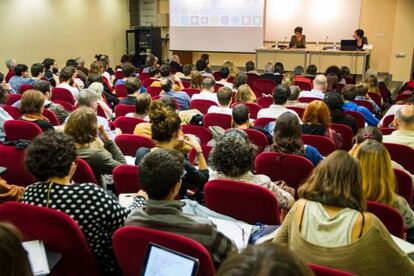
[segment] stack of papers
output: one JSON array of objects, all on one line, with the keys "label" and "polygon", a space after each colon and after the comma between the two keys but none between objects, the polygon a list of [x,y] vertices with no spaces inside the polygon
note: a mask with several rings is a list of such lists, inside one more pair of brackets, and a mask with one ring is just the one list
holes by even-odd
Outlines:
[{"label": "stack of papers", "polygon": [[133,201],[135,196],[137,196],[137,193],[123,193],[119,194],[119,203],[122,207],[127,208],[128,208]]},{"label": "stack of papers", "polygon": [[239,250],[243,249],[247,247],[250,236],[252,229],[251,225],[245,223],[228,220],[221,219],[212,217],[208,217],[216,226],[219,232],[223,234],[233,241]]},{"label": "stack of papers", "polygon": [[414,244],[412,244],[404,240],[393,235],[391,235],[391,236],[393,240],[399,247],[402,251],[406,253],[411,260],[414,260]]},{"label": "stack of papers", "polygon": [[31,241],[27,241],[22,243],[24,249],[28,252],[28,256],[32,271],[34,275],[46,275],[50,273],[49,265],[48,264],[47,260],[46,251],[43,242],[39,240],[35,240]]}]

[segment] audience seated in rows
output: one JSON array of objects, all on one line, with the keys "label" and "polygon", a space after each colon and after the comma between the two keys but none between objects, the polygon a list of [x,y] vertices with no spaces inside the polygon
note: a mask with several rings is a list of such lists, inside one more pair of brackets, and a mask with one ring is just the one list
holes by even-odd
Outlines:
[{"label": "audience seated in rows", "polygon": [[35,82],[30,77],[28,73],[28,69],[27,65],[23,64],[17,64],[17,65],[14,70],[15,74],[8,82],[10,84],[12,91],[14,94],[18,94],[20,91],[20,87],[24,84],[32,84]]},{"label": "audience seated in rows", "polygon": [[368,200],[379,202],[394,208],[400,213],[404,221],[405,226],[409,229],[414,228],[414,213],[405,199],[395,192],[395,183],[396,181],[393,169],[391,163],[391,159],[387,150],[383,144],[373,139],[368,139],[357,146],[354,152],[354,157],[358,159],[361,166],[362,176],[362,190],[364,197]]},{"label": "audience seated in rows", "polygon": [[355,87],[355,85],[349,84],[343,88],[342,92],[344,100],[343,109],[346,110],[351,111],[355,111],[361,113],[364,117],[367,124],[371,126],[377,126],[379,122],[379,121],[366,107],[360,106],[353,102],[354,101],[357,95],[357,91]]},{"label": "audience seated in rows", "polygon": [[63,68],[60,72],[60,84],[55,87],[62,88],[63,88],[71,92],[74,98],[76,99],[79,94],[79,89],[77,86],[74,82],[74,81],[76,74],[76,68],[75,68],[71,66],[68,66]]},{"label": "audience seated in rows", "polygon": [[300,122],[302,122],[301,121],[296,112],[285,107],[288,97],[289,99],[290,93],[290,89],[287,87],[283,85],[278,85],[275,89],[274,93],[273,94],[273,104],[268,108],[262,108],[258,113],[257,118],[274,118],[276,119],[283,114],[287,112],[292,113],[297,116]]},{"label": "audience seated in rows", "polygon": [[228,78],[230,77],[230,72],[228,68],[226,67],[222,67],[219,72],[220,72],[220,74],[221,80],[220,80],[215,83],[221,84],[225,86],[231,88],[229,89],[233,89],[233,83],[228,82]]},{"label": "audience seated in rows", "polygon": [[253,61],[247,61],[245,65],[245,69],[247,74],[251,74],[260,75],[257,71],[255,67],[255,65]]},{"label": "audience seated in rows", "polygon": [[238,87],[237,92],[235,98],[235,102],[238,103],[254,103],[257,101],[255,93],[253,91],[248,84],[243,84]]},{"label": "audience seated in rows", "polygon": [[174,91],[173,88],[173,81],[169,78],[163,78],[160,82],[162,90],[161,97],[171,97],[178,101],[180,111],[181,110],[188,110],[190,105],[190,98],[187,93],[180,91]]},{"label": "audience seated in rows", "polygon": [[414,105],[404,105],[397,111],[395,115],[394,124],[397,128],[394,132],[389,135],[384,135],[384,142],[400,144],[408,146],[414,148]]},{"label": "audience seated in rows", "polygon": [[231,89],[231,88],[224,86],[219,89],[216,94],[218,100],[219,106],[210,106],[207,113],[216,113],[232,115],[232,108],[230,107],[233,93]]},{"label": "audience seated in rows", "polygon": [[204,77],[208,77],[214,79],[213,74],[212,76],[211,72],[208,72],[208,63],[203,59],[198,59],[196,63],[196,70]]},{"label": "audience seated in rows", "polygon": [[20,109],[21,113],[20,120],[28,121],[34,123],[40,127],[44,131],[50,130],[54,130],[53,126],[50,122],[48,118],[43,115],[43,112],[46,98],[44,94],[40,91],[31,89],[25,92],[22,97],[20,104]]},{"label": "audience seated in rows", "polygon": [[[184,158],[176,151],[166,148],[155,148],[144,156],[140,164],[139,182],[142,188],[148,195],[145,208],[140,208],[136,209],[130,214],[126,220],[125,225],[129,225],[142,226],[175,233],[189,237],[201,243],[209,252],[215,265],[218,267],[221,262],[225,260],[230,253],[237,250],[232,241],[221,233],[217,231],[216,227],[209,218],[193,215],[188,215],[183,212],[184,203],[174,199],[179,195],[185,180],[189,172],[186,167]],[[189,143],[195,143],[195,139],[190,138]]]},{"label": "audience seated in rows", "polygon": [[228,179],[241,181],[261,186],[270,190],[275,196],[280,207],[288,211],[295,201],[293,197],[295,191],[282,181],[272,182],[268,176],[260,174],[256,175],[252,173],[254,166],[254,162],[256,155],[255,147],[251,143],[246,133],[241,130],[235,129],[230,129],[224,133],[220,140],[216,144],[212,152],[212,165],[214,170],[210,175],[209,180],[220,179]]},{"label": "audience seated in rows", "polygon": [[[378,127],[391,127],[387,125],[383,125],[384,121],[384,120],[387,116],[394,115],[395,115],[398,110],[405,105],[410,105],[414,104],[414,95],[411,95],[410,97],[396,103],[389,108],[383,116],[378,125]],[[392,127],[394,127],[393,125]]]},{"label": "audience seated in rows", "polygon": [[264,65],[264,72],[260,77],[260,79],[263,79],[272,80],[275,84],[276,85],[281,83],[283,76],[282,74],[275,75],[274,72],[274,65],[270,62],[269,62]]},{"label": "audience seated in rows", "polygon": [[112,170],[117,166],[121,164],[126,164],[126,160],[121,151],[112,139],[109,133],[105,130],[103,126],[98,124],[96,112],[91,107],[81,106],[71,113],[64,127],[64,132],[71,137],[75,143],[77,155],[88,163],[92,169],[99,183],[102,183],[101,176],[107,174],[112,175]]},{"label": "audience seated in rows", "polygon": [[146,66],[143,70],[143,73],[150,73],[151,70],[149,69],[154,68],[158,68],[159,66],[158,62],[158,58],[155,56],[151,54],[147,56],[146,61]]},{"label": "audience seated in rows", "polygon": [[200,90],[202,89],[203,77],[200,72],[196,71],[192,71],[190,75],[191,76],[190,81],[190,88],[194,89],[198,89]]},{"label": "audience seated in rows", "polygon": [[329,126],[331,120],[329,110],[326,104],[322,101],[314,101],[309,104],[305,110],[303,117],[303,123],[301,126],[301,130],[302,134],[307,134],[314,135],[325,136],[331,139],[339,150],[342,146],[343,140],[341,134],[336,132],[332,129]]},{"label": "audience seated in rows", "polygon": [[16,59],[12,58],[8,59],[7,59],[5,63],[8,69],[8,71],[5,77],[5,81],[8,83],[13,76],[15,75],[15,67],[17,66],[17,62]]},{"label": "audience seated in rows", "polygon": [[141,119],[145,121],[149,121],[149,117],[148,116],[152,100],[151,96],[147,93],[141,93],[143,94],[138,94],[136,97],[135,108],[135,112],[133,112],[126,114],[126,117],[131,117]]},{"label": "audience seated in rows", "polygon": [[369,97],[368,92],[368,86],[365,84],[360,84],[355,87],[357,91],[357,95],[355,99],[356,100],[361,100],[369,102],[372,106],[374,111],[375,111],[375,114],[380,115],[381,113],[381,108]]},{"label": "audience seated in rows", "polygon": [[128,95],[124,98],[119,101],[119,104],[131,105],[135,105],[137,100],[136,99],[137,96],[140,92],[141,84],[140,80],[136,78],[131,77],[126,80],[125,84],[124,84]]},{"label": "audience seated in rows", "polygon": [[323,100],[325,96],[325,93],[328,87],[327,78],[325,75],[317,75],[313,81],[313,89],[310,91],[304,91],[299,94],[299,98],[305,97],[318,99]]},{"label": "audience seated in rows", "polygon": [[406,275],[414,273],[414,266],[409,257],[396,246],[386,228],[377,217],[365,211],[366,207],[363,191],[361,169],[357,160],[344,151],[336,151],[330,155],[317,166],[304,184],[298,190],[301,199],[295,204],[282,224],[274,240],[276,244],[287,246],[302,257],[303,261],[339,269],[360,275],[397,274]]},{"label": "audience seated in rows", "polygon": [[239,72],[240,72],[238,68],[234,62],[230,60],[225,60],[222,67],[225,67],[229,69],[229,73],[230,77],[235,78]]},{"label": "audience seated in rows", "polygon": [[309,145],[304,145],[301,136],[301,128],[300,123],[298,117],[294,114],[290,112],[286,112],[278,117],[276,125],[274,129],[273,136],[273,144],[268,147],[267,151],[271,151],[280,153],[293,154],[303,156],[310,160],[315,166],[323,159],[323,157],[316,148]]},{"label": "audience seated in rows", "polygon": [[8,96],[9,92],[5,89],[4,89],[2,85],[0,85],[0,142],[2,142],[6,139],[5,134],[3,126],[4,122],[8,120],[12,120],[13,119],[8,112],[4,110],[2,106],[5,102]]},{"label": "audience seated in rows", "polygon": [[248,107],[244,104],[238,104],[233,107],[232,112],[232,126],[233,128],[242,129],[247,129],[247,128],[256,130],[262,132],[267,138],[269,144],[272,144],[273,140],[273,136],[262,127],[258,126],[253,126],[250,120],[250,116]]},{"label": "audience seated in rows", "polygon": [[42,63],[44,65],[45,71],[45,76],[46,80],[50,82],[52,87],[57,87],[55,86],[59,84],[59,76],[57,75],[58,67],[56,60],[52,58],[45,58]]},{"label": "audience seated in rows", "polygon": [[234,79],[233,86],[233,90],[236,91],[237,91],[240,86],[243,85],[247,84],[247,79],[248,81],[247,74],[244,72],[238,72],[235,77]]},{"label": "audience seated in rows", "polygon": [[214,78],[205,77],[202,82],[201,87],[202,89],[200,93],[196,94],[194,94],[191,98],[191,100],[200,99],[205,100],[209,100],[219,104],[217,97],[217,95],[214,91],[214,88],[215,82]]},{"label": "audience seated in rows", "polygon": [[357,123],[355,119],[350,115],[346,114],[343,109],[344,101],[343,97],[341,93],[333,92],[329,93],[327,93],[324,98],[324,101],[328,107],[330,111],[331,118],[331,122],[334,123],[343,124],[348,126],[352,128],[354,136],[357,133],[358,129]]},{"label": "audience seated in rows", "polygon": [[180,61],[180,57],[177,55],[172,55],[171,58],[169,65],[171,69],[172,70],[176,72],[182,72],[183,70],[183,69],[182,65]]},{"label": "audience seated in rows", "polygon": [[187,190],[195,188],[202,192],[205,183],[208,181],[209,173],[206,161],[202,152],[201,147],[195,137],[191,135],[183,135],[181,129],[180,130],[181,121],[177,113],[166,107],[158,101],[154,101],[151,106],[150,118],[151,124],[151,138],[156,142],[157,146],[152,149],[142,147],[137,150],[135,162],[138,165],[142,158],[150,152],[158,148],[171,149],[177,149],[179,142],[186,144],[196,151],[198,166],[197,170],[190,162],[186,161],[184,163],[185,175],[183,175],[180,195],[185,195]]},{"label": "audience seated in rows", "polygon": [[107,103],[103,96],[104,87],[102,83],[98,82],[94,82],[90,84],[88,88],[90,90],[92,90],[97,94],[98,98],[98,104],[103,110],[106,116],[106,118],[111,119],[113,119],[115,115],[113,111],[109,105]]},{"label": "audience seated in rows", "polygon": [[[112,250],[112,234],[118,228],[124,225],[124,221],[129,212],[136,207],[142,206],[144,198],[139,196],[135,197],[129,208],[122,207],[114,197],[106,192],[103,188],[91,183],[81,183],[73,185],[71,180],[76,168],[76,157],[80,150],[79,144],[65,134],[56,132],[46,132],[34,140],[27,150],[25,164],[29,171],[37,178],[38,182],[28,186],[24,194],[23,203],[31,204],[59,210],[74,218],[81,228],[90,247],[95,256],[102,271],[106,273],[114,273],[118,270]],[[78,113],[82,113],[87,108],[80,108]],[[91,109],[88,114],[92,117],[94,113]],[[96,124],[96,120],[92,118],[91,122]],[[78,118],[76,114],[70,118]],[[94,133],[89,135],[96,135],[96,129]]]}]

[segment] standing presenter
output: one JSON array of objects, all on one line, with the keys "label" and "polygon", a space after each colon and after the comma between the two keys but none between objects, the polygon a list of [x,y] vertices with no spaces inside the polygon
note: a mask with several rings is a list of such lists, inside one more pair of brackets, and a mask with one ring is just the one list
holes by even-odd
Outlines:
[{"label": "standing presenter", "polygon": [[301,27],[296,27],[294,30],[294,34],[291,38],[289,45],[289,48],[306,48],[306,39],[302,32],[303,32],[303,28]]}]

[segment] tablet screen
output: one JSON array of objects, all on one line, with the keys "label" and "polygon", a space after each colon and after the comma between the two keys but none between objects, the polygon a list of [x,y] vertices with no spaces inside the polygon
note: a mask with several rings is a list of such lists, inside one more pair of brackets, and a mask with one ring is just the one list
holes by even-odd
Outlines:
[{"label": "tablet screen", "polygon": [[198,259],[194,258],[178,252],[165,248],[155,244],[149,243],[144,265],[144,271],[142,275],[147,276],[194,276],[197,274],[198,264],[199,263]]}]

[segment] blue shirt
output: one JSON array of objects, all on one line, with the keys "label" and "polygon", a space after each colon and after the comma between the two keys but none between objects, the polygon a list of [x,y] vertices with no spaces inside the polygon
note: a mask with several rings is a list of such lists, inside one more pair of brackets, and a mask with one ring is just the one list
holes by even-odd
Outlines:
[{"label": "blue shirt", "polygon": [[[116,79],[115,86],[119,84],[125,84],[126,81],[123,79],[118,79],[117,81]],[[147,91],[145,87],[141,85],[140,92],[141,93],[145,93]]]},{"label": "blue shirt", "polygon": [[343,104],[343,110],[351,111],[355,111],[361,113],[365,119],[368,125],[373,126],[377,126],[379,123],[379,119],[376,118],[367,108],[362,106],[358,106],[356,103],[349,101],[348,101]]},{"label": "blue shirt", "polygon": [[179,91],[170,91],[161,95],[167,95],[177,100],[179,104],[179,109],[182,110],[189,110],[190,98],[187,93]]},{"label": "blue shirt", "polygon": [[26,84],[34,84],[34,83],[36,80],[29,78],[24,78],[20,76],[16,76],[15,74],[9,81],[9,83],[12,89],[12,91],[14,94],[18,94],[20,89],[21,85]]},{"label": "blue shirt", "polygon": [[320,161],[324,158],[320,153],[315,147],[309,145],[305,145],[305,157],[312,162],[314,166],[317,166]]}]

